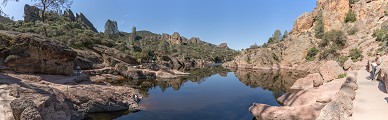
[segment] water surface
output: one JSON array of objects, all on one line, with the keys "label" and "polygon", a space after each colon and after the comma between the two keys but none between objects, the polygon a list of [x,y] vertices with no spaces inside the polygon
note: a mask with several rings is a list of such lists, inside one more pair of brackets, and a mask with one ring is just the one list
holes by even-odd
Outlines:
[{"label": "water surface", "polygon": [[236,71],[232,72],[221,67],[209,67],[209,68],[189,70],[192,75],[185,77],[181,77],[176,79],[158,80],[146,80],[128,81],[125,83],[137,88],[141,89],[145,97],[140,103],[143,110],[133,113],[118,113],[127,115],[118,116],[117,113],[109,113],[105,119],[130,120],[196,120],[200,119],[221,120],[252,120],[253,117],[247,109],[255,102],[277,106],[280,104],[275,100],[290,89],[296,79],[305,76],[305,73],[301,72],[273,71],[254,71],[250,70],[244,71]]}]

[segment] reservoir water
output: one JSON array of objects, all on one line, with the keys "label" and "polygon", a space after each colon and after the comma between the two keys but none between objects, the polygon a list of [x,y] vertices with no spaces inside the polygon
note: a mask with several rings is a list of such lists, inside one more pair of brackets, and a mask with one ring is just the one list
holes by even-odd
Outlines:
[{"label": "reservoir water", "polygon": [[251,120],[254,118],[248,110],[248,109],[254,102],[277,106],[281,105],[275,100],[289,90],[292,85],[297,79],[305,76],[306,74],[302,72],[292,71],[266,71],[242,70],[232,71],[225,69],[219,66],[190,70],[191,76],[181,77],[176,79],[156,80],[142,80],[128,81],[124,83],[133,87],[141,89],[145,98],[140,102],[142,110],[137,112],[127,112],[105,113],[91,115],[98,120],[107,120],[111,119],[122,120]]}]

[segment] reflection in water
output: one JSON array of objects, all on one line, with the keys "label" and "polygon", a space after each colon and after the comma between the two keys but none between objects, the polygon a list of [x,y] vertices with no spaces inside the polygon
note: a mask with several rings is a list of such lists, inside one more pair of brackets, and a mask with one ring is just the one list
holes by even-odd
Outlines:
[{"label": "reflection in water", "polygon": [[276,99],[277,98],[284,94],[286,92],[290,92],[289,90],[298,78],[306,77],[308,73],[300,71],[284,71],[278,70],[274,71],[268,70],[236,70],[238,71],[234,71],[236,76],[240,81],[246,85],[251,87],[252,88],[256,88],[260,87],[264,89],[267,89],[273,92],[273,93]]},{"label": "reflection in water", "polygon": [[287,92],[294,82],[297,79],[306,75],[305,73],[292,71],[264,71],[240,70],[232,72],[220,66],[210,66],[212,67],[192,69],[186,72],[192,73],[188,76],[184,76],[174,79],[140,80],[133,80],[115,84],[118,85],[125,85],[140,89],[145,96],[141,103],[143,110],[135,113],[117,113],[120,114],[128,114],[117,118],[117,114],[104,114],[105,118],[112,118],[120,120],[135,119],[147,120],[160,119],[167,119],[165,120],[178,119],[192,120],[201,119],[229,119],[233,120],[238,119],[252,119],[252,116],[247,109],[254,102],[272,105],[279,105],[276,100],[276,98]]}]

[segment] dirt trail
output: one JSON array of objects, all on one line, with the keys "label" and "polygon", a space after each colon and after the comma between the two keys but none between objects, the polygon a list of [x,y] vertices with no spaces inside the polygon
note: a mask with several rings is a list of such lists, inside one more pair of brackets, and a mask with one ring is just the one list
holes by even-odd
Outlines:
[{"label": "dirt trail", "polygon": [[353,102],[353,115],[352,119],[355,120],[387,120],[388,118],[388,96],[385,92],[384,84],[382,82],[378,81],[372,81],[366,78],[370,75],[369,74],[366,70],[360,70],[358,71],[357,72],[357,83],[359,87],[356,91],[356,96],[354,101]]}]

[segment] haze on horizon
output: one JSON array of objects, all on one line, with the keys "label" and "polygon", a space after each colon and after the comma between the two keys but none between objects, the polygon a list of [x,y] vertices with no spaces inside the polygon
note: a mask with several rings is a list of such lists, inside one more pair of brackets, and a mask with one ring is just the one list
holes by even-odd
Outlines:
[{"label": "haze on horizon", "polygon": [[[276,29],[283,31],[291,31],[294,22],[298,16],[305,12],[311,12],[316,5],[316,1],[308,0],[288,1],[290,0],[270,0],[266,1],[250,0],[245,0],[244,2],[232,0],[178,0],[133,0],[129,1],[123,0],[113,2],[105,0],[82,0],[76,1],[74,0],[71,8],[73,12],[78,13],[82,12],[94,25],[100,31],[104,31],[104,26],[107,19],[118,21],[118,26],[120,31],[130,32],[133,26],[136,26],[138,30],[147,30],[156,33],[166,33],[171,34],[174,32],[178,32],[182,35],[188,38],[193,37],[198,37],[202,40],[215,44],[227,43],[230,48],[238,50],[247,48],[255,43],[260,45],[266,42]],[[23,8],[25,4],[33,5],[32,1],[26,0],[18,2],[9,2],[6,7],[2,6],[4,12],[10,16],[13,16],[15,20],[23,20]]]}]

